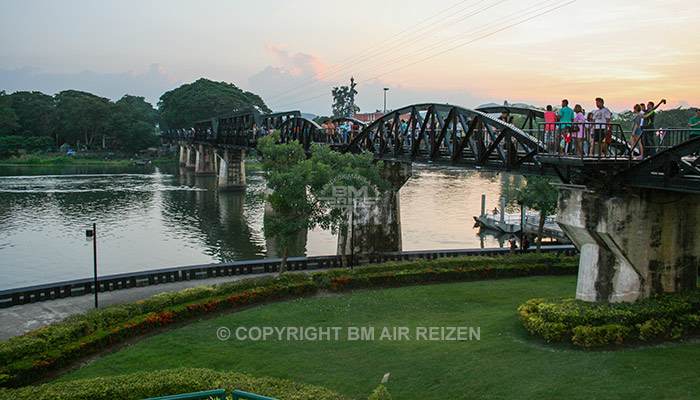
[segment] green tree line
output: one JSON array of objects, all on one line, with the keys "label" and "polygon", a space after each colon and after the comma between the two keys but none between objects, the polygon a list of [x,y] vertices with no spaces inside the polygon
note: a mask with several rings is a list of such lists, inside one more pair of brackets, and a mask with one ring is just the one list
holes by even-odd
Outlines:
[{"label": "green tree line", "polygon": [[9,94],[0,90],[0,155],[15,154],[21,150],[32,151],[59,147],[65,143],[73,147],[94,150],[133,152],[148,148],[158,143],[157,128],[172,128],[189,127],[197,121],[251,108],[264,112],[271,112],[258,95],[243,91],[232,84],[224,82],[215,82],[202,78],[190,84],[185,84],[161,95],[157,110],[142,97],[127,94],[116,102],[87,92],[72,90],[65,90],[52,96],[36,91],[20,91]]}]

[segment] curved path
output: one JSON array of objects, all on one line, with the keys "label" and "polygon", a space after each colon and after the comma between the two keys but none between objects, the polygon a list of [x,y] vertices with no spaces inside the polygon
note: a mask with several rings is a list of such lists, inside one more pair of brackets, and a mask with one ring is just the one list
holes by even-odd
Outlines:
[{"label": "curved path", "polygon": [[[70,297],[21,305],[0,309],[0,341],[35,330],[50,324],[58,322],[72,315],[88,311],[94,308],[94,296],[89,295],[74,297]],[[182,290],[193,287],[204,286],[239,280],[273,275],[273,273],[230,276],[174,282],[128,289],[104,292],[99,293],[99,305],[103,306],[121,302],[131,302],[141,300],[162,293]],[[304,271],[310,273],[320,271],[320,269]]]}]

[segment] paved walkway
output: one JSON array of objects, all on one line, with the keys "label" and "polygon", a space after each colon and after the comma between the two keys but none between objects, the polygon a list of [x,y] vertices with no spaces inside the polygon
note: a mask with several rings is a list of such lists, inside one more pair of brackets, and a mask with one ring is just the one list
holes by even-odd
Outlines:
[{"label": "paved walkway", "polygon": [[[90,310],[94,308],[94,295],[89,295],[64,298],[21,305],[0,309],[0,341],[58,322],[69,316]],[[100,306],[105,306],[114,303],[136,301],[164,292],[177,291],[191,287],[204,286],[243,279],[278,274],[277,273],[241,275],[175,282],[99,293],[98,301]],[[308,270],[308,274],[319,270]]]}]

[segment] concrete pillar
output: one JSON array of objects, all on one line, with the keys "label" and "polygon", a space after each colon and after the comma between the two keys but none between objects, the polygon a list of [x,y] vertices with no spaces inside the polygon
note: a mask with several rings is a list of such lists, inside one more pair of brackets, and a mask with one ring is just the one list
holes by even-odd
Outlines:
[{"label": "concrete pillar", "polygon": [[187,146],[179,144],[179,164],[183,166],[187,164],[187,156],[188,158]]},{"label": "concrete pillar", "polygon": [[343,245],[347,255],[352,254],[401,251],[402,247],[399,190],[412,175],[412,167],[411,163],[391,162],[384,161],[385,168],[382,172],[383,178],[391,183],[391,188],[378,198],[370,199],[366,202],[356,201],[353,207],[353,211],[348,215],[350,228],[347,237],[339,234],[338,241],[338,254],[342,254]]},{"label": "concrete pillar", "polygon": [[697,282],[697,268],[700,261],[700,196],[648,189],[631,189],[624,193],[615,195],[583,188],[563,185],[559,187],[557,220],[562,229],[581,252],[576,298],[586,301],[607,302],[633,301],[649,297],[656,293],[695,289]]},{"label": "concrete pillar", "polygon": [[193,146],[189,145],[188,145],[186,149],[186,153],[187,153],[185,166],[189,169],[195,169],[197,162],[196,152]]},{"label": "concrete pillar", "polygon": [[210,146],[202,144],[198,146],[196,153],[196,157],[195,172],[196,175],[216,175],[215,166],[215,159],[214,148]]},{"label": "concrete pillar", "polygon": [[218,182],[219,190],[245,190],[246,185],[245,166],[245,151],[237,149],[225,149],[220,152]]}]

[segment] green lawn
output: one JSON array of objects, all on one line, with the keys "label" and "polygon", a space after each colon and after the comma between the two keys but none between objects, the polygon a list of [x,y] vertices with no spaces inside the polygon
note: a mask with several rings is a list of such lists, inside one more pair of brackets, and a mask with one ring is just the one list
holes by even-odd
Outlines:
[{"label": "green lawn", "polygon": [[[197,323],[147,339],[127,349],[107,357],[64,378],[72,379],[187,366],[244,372],[257,376],[271,376],[320,385],[356,398],[366,398],[386,372],[392,373],[387,386],[395,399],[468,399],[473,398],[496,399],[685,399],[698,398],[697,372],[700,365],[700,344],[683,344],[617,351],[586,351],[558,345],[549,345],[531,337],[518,323],[516,313],[517,307],[526,300],[536,297],[570,297],[574,294],[576,276],[483,281],[358,292],[337,296],[312,298],[269,305]],[[217,340],[217,328],[257,327],[313,326],[342,327],[339,341],[261,341]],[[415,327],[462,326],[480,327],[481,339],[469,341],[415,341]],[[409,326],[411,341],[378,340],[381,327]],[[347,327],[375,326],[374,341],[347,341]]]}]

